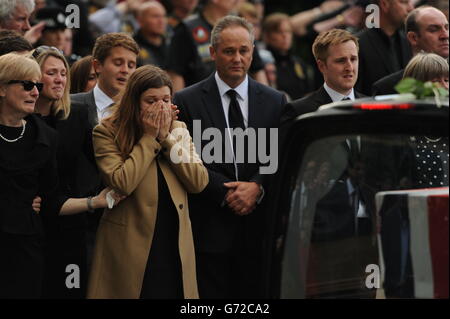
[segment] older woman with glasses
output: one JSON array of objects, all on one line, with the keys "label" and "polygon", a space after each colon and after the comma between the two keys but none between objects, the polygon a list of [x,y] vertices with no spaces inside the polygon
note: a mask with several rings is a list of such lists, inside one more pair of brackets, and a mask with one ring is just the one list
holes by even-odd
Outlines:
[{"label": "older woman with glasses", "polygon": [[[87,244],[86,240],[87,224],[86,212],[91,212],[95,209],[107,207],[106,194],[111,189],[103,189],[98,196],[91,197],[97,192],[99,185],[81,185],[78,177],[82,172],[85,163],[90,161],[95,168],[95,162],[93,151],[91,129],[89,125],[87,109],[79,108],[71,108],[69,95],[70,85],[69,67],[65,58],[58,49],[50,47],[38,47],[32,54],[40,66],[42,74],[41,82],[45,85],[37,101],[35,110],[48,125],[57,131],[59,139],[57,157],[59,181],[58,198],[54,210],[59,211],[61,215],[71,215],[69,216],[51,216],[43,218],[46,235],[46,252],[45,259],[46,265],[44,289],[44,297],[51,298],[83,298],[86,290],[87,266]],[[66,285],[66,267],[71,264],[78,265],[80,272],[80,289],[70,289]],[[121,199],[115,195],[117,203]]]},{"label": "older woman with glasses", "polygon": [[42,212],[50,213],[53,211],[46,205],[51,203],[57,184],[56,152],[57,146],[57,134],[33,113],[42,85],[39,65],[32,59],[14,54],[7,54],[0,57],[0,257],[0,298],[39,298],[41,294],[41,289],[43,274],[43,263],[42,240],[43,232],[40,215],[35,212],[32,207],[33,200],[37,195],[43,198]]}]

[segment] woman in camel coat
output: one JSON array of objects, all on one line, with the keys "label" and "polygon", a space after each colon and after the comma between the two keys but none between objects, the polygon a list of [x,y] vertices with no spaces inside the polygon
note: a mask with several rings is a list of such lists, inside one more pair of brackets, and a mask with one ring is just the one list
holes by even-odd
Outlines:
[{"label": "woman in camel coat", "polygon": [[195,151],[194,146],[184,123],[172,120],[171,102],[172,86],[170,79],[165,72],[156,67],[148,65],[140,68],[130,77],[123,95],[111,117],[105,120],[94,129],[94,146],[97,163],[105,183],[115,191],[128,197],[111,210],[106,209],[99,226],[88,290],[88,298],[198,298],[194,248],[188,208],[187,193],[197,193],[202,191],[208,183],[208,173]]}]

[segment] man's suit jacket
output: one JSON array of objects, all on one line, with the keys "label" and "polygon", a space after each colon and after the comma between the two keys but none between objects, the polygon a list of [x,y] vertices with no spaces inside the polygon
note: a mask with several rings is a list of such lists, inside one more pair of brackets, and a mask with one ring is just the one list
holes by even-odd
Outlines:
[{"label": "man's suit jacket", "polygon": [[[83,158],[79,162],[77,180],[80,189],[87,189],[91,190],[96,188],[98,193],[102,187],[102,183],[96,166]],[[98,119],[97,108],[95,101],[93,90],[83,93],[71,94],[71,104],[73,108],[87,109],[87,115],[90,129],[93,130],[98,123]],[[96,224],[100,216],[100,213],[93,215],[89,215],[88,219],[97,219]]]},{"label": "man's suit jacket", "polygon": [[372,94],[373,96],[378,95],[382,95],[397,94],[397,93],[394,87],[402,80],[404,72],[404,69],[384,77],[374,83],[373,88]]},{"label": "man's suit jacket", "polygon": [[71,94],[70,99],[71,97],[71,105],[77,107],[83,108],[87,108],[88,112],[88,119],[92,129],[98,124],[97,106],[96,105],[93,90],[91,90],[91,91],[83,93]]},{"label": "man's suit jacket", "polygon": [[381,29],[368,29],[359,34],[359,72],[357,84],[354,86],[358,91],[366,95],[370,95],[372,91],[372,86],[376,81],[405,67],[411,58],[412,54],[409,44],[403,31],[399,31],[401,55],[399,62],[399,68],[397,68],[393,65],[392,58],[385,45],[386,41],[385,37]]},{"label": "man's suit jacket", "polygon": [[[294,101],[287,104],[284,112],[281,118],[281,125],[283,125],[297,117],[304,114],[316,111],[320,106],[334,102],[328,94],[322,85],[318,90],[303,98]],[[354,90],[355,98],[362,98],[365,96]]]},{"label": "man's suit jacket", "polygon": [[[255,225],[255,220],[261,223],[263,218],[258,216],[261,212],[260,206],[248,216],[240,217],[234,214],[224,203],[227,190],[222,183],[235,181],[233,163],[205,163],[209,176],[209,183],[205,190],[199,195],[193,195],[190,199],[191,214],[196,250],[203,252],[228,253],[232,250],[235,237],[240,220],[246,220],[248,225]],[[222,133],[222,147],[225,140],[226,119],[214,74],[208,78],[175,94],[174,103],[180,108],[180,119],[186,123],[195,142],[195,132],[193,132],[193,120],[201,120],[202,132],[208,128],[218,128]],[[260,84],[249,78],[249,107],[248,128],[277,128],[282,110],[286,102],[284,95],[279,92]],[[248,163],[239,166],[240,181],[256,181],[262,184],[264,177],[258,173],[260,164],[257,158],[257,163],[252,164]],[[202,141],[201,150],[206,146],[210,141]]]}]

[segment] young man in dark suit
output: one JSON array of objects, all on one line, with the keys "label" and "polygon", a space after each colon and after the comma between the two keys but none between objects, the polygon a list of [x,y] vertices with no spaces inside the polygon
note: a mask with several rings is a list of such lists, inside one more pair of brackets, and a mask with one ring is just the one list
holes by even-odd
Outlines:
[{"label": "young man in dark suit", "polygon": [[[409,13],[406,19],[406,35],[412,49],[413,55],[423,51],[430,53],[434,53],[448,60],[449,54],[449,24],[447,18],[441,10],[430,6],[422,6],[415,9]],[[404,68],[381,79],[374,83],[372,91],[373,95],[396,94],[395,87],[403,78]]]},{"label": "young man in dark suit", "polygon": [[290,103],[286,105],[285,111],[282,117],[281,124],[288,124],[291,120],[300,115],[315,111],[322,105],[342,100],[353,100],[364,96],[353,89],[358,77],[358,51],[359,47],[357,38],[347,31],[339,29],[333,29],[319,35],[316,39],[312,48],[318,67],[324,78],[325,83],[321,88],[308,96]]},{"label": "young man in dark suit", "polygon": [[[128,79],[135,70],[139,48],[136,42],[129,36],[123,33],[110,33],[102,36],[97,39],[92,53],[94,60],[94,69],[98,76],[97,84],[92,91],[84,93],[71,94],[71,107],[88,109],[88,120],[92,130],[101,120],[101,119],[109,114],[109,107],[114,103],[114,99],[117,95],[125,86]],[[99,184],[99,179],[96,169],[88,163],[82,163],[83,169],[78,170],[83,173],[78,176],[80,184],[86,187],[92,187]]]},{"label": "young man in dark suit", "polygon": [[[139,48],[135,41],[129,36],[123,33],[108,33],[97,38],[92,54],[94,59],[94,69],[98,76],[97,84],[94,89],[88,92],[75,94],[71,95],[71,107],[76,108],[87,109],[89,125],[92,129],[100,122],[102,118],[109,115],[109,107],[115,102],[114,99],[125,86],[128,79],[136,69],[136,63],[139,52]],[[99,192],[102,187],[101,179],[96,168],[90,162],[79,160],[78,166],[77,183],[80,189],[98,189]],[[101,215],[101,211],[96,211],[96,214],[88,215],[88,268],[90,262],[97,226]]]},{"label": "young man in dark suit", "polygon": [[[256,153],[256,144],[264,139],[269,140],[269,129],[278,127],[280,115],[286,100],[283,94],[256,82],[247,75],[252,60],[254,39],[252,26],[241,17],[227,16],[218,22],[212,33],[210,52],[216,66],[216,72],[206,79],[177,93],[174,98],[174,102],[180,109],[180,118],[185,121],[196,143],[209,174],[209,184],[203,192],[190,198],[190,209],[196,252],[198,282],[200,298],[255,298],[263,296],[261,256],[263,252],[264,236],[263,228],[264,218],[263,197],[266,190],[263,184],[262,165],[260,158],[255,162],[247,159],[248,152]],[[244,129],[255,133],[256,141],[250,142],[242,149],[232,146],[229,129]],[[216,149],[215,157],[225,148],[225,162],[221,155],[218,161],[208,158],[211,143],[219,143],[220,152]],[[197,143],[196,136],[207,131],[218,131],[220,136]],[[244,155],[239,152],[247,154],[244,161],[238,161]],[[198,132],[196,127],[200,124],[203,132]]]}]

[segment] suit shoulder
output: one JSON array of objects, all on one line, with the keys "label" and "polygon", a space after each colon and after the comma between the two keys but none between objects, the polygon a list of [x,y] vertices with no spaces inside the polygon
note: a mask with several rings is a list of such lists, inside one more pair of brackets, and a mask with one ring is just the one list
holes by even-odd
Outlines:
[{"label": "suit shoulder", "polygon": [[305,105],[309,105],[310,103],[314,98],[314,97],[317,93],[318,92],[314,92],[309,95],[293,101],[287,104],[287,107],[297,108],[301,107]]},{"label": "suit shoulder", "polygon": [[91,91],[89,92],[85,92],[72,94],[70,95],[70,99],[72,104],[76,103],[77,104],[84,104],[86,99],[92,93]]},{"label": "suit shoulder", "polygon": [[185,98],[186,97],[190,97],[194,96],[198,97],[199,92],[201,92],[206,81],[207,80],[203,80],[190,86],[183,89],[175,93],[175,97],[181,97]]},{"label": "suit shoulder", "polygon": [[267,86],[255,81],[255,86],[256,84],[257,89],[261,90],[264,94],[270,95],[274,97],[278,97],[281,98],[283,97],[283,93],[268,86]]}]

